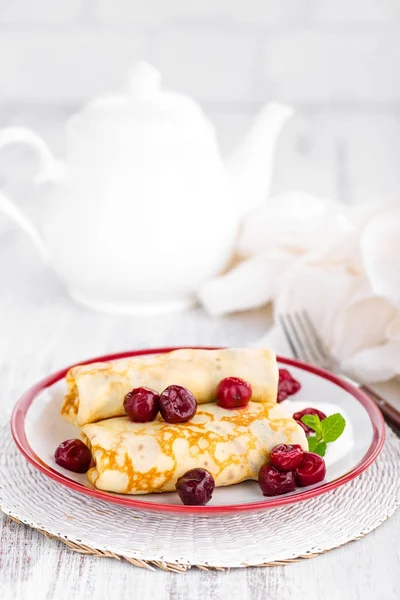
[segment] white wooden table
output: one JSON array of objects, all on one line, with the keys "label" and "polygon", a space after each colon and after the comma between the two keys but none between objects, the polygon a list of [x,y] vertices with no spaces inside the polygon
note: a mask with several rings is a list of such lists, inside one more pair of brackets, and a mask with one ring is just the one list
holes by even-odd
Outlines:
[{"label": "white wooden table", "polygon": [[[393,517],[364,539],[315,558],[284,567],[243,569],[224,572],[192,570],[180,575],[160,571],[150,572],[116,560],[95,558],[74,553],[61,543],[49,540],[33,530],[0,516],[0,598],[4,600],[47,599],[129,599],[214,600],[218,599],[241,600],[294,600],[298,599],[341,600],[396,600],[400,597],[400,511]],[[0,237],[0,406],[6,418],[16,400],[25,388],[44,375],[72,362],[107,352],[150,346],[189,344],[243,345],[258,338],[268,325],[269,319],[266,310],[213,320],[198,309],[180,315],[143,318],[122,318],[92,313],[72,303],[67,296],[63,287],[43,264],[30,244],[10,227],[2,231]]]}]

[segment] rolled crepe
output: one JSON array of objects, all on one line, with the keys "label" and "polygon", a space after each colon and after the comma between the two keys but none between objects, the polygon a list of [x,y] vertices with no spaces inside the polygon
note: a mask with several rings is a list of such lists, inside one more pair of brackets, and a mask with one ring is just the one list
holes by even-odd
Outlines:
[{"label": "rolled crepe", "polygon": [[252,400],[258,402],[276,402],[278,378],[278,369],[274,352],[264,349],[229,349],[216,350],[182,349],[163,354],[124,359],[110,362],[96,363],[74,367],[67,374],[66,379],[68,390],[62,410],[62,415],[69,421],[79,426],[98,421],[102,419],[124,415],[123,401],[126,394],[134,388],[144,386],[161,393],[167,386],[174,384],[186,387],[195,395],[198,405],[214,401],[217,384],[225,377],[234,376],[242,378],[251,384],[253,393]]},{"label": "rolled crepe", "polygon": [[226,410],[212,403],[198,407],[197,413],[191,421],[179,424],[168,424],[159,417],[155,421],[143,424],[130,421],[127,417],[109,419],[82,427],[83,438],[90,448],[96,465],[87,474],[89,480],[97,489],[126,494],[140,494],[173,491],[178,478],[192,468],[205,468],[211,473],[217,486],[231,485],[249,479],[257,479],[260,467],[266,462],[273,447],[281,443],[299,444],[306,450],[308,446],[305,433],[280,404],[275,405],[250,402],[246,408],[235,410]]}]

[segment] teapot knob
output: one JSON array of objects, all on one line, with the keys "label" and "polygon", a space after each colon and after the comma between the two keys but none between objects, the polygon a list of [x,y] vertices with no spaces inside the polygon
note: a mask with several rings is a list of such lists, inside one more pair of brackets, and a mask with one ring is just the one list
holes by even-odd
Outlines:
[{"label": "teapot knob", "polygon": [[145,62],[140,62],[128,71],[128,89],[130,96],[136,100],[141,102],[151,100],[156,96],[159,91],[161,83],[161,74],[152,66]]}]

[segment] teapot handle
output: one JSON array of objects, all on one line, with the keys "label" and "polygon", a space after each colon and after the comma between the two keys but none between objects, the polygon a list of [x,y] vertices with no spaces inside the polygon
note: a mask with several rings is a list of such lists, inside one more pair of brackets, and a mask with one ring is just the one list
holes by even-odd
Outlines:
[{"label": "teapot handle", "polygon": [[65,169],[63,162],[54,158],[47,144],[40,136],[25,128],[15,127],[11,127],[0,130],[0,150],[4,147],[11,144],[24,144],[32,147],[37,150],[40,158],[41,164],[40,168],[34,179],[37,184],[51,181],[58,182],[63,178]]},{"label": "teapot handle", "polygon": [[[41,162],[41,167],[34,179],[34,183],[41,183],[49,181],[60,181],[64,175],[64,167],[61,162],[54,158],[49,148],[42,138],[34,133],[26,129],[16,127],[14,128],[7,128],[0,131],[0,150],[7,145],[17,143],[22,143],[31,146],[37,150],[39,154]],[[43,258],[47,259],[47,253],[44,242],[36,229],[19,208],[8,198],[0,191],[0,210],[4,213],[20,227],[28,236],[40,252]]]},{"label": "teapot handle", "polygon": [[34,226],[19,208],[6,196],[0,191],[0,210],[4,213],[26,233],[41,254],[43,259],[47,260],[47,252],[43,241],[40,235]]}]

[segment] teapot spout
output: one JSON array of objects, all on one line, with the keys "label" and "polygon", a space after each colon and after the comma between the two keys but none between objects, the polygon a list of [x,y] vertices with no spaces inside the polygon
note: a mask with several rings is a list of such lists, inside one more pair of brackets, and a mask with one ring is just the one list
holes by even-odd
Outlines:
[{"label": "teapot spout", "polygon": [[275,152],[278,138],[286,122],[295,113],[290,106],[274,102],[265,105],[257,116],[251,128],[247,133],[243,142],[226,160],[226,168],[232,184],[232,188],[237,198],[240,216],[244,216],[249,211],[266,200],[270,187],[274,163]]}]

